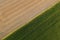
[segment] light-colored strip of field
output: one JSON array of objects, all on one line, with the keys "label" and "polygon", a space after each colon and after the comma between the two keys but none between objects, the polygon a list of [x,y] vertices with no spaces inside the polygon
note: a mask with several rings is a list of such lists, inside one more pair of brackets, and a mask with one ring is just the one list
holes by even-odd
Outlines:
[{"label": "light-colored strip of field", "polygon": [[51,7],[58,2],[60,1],[58,0],[0,0],[0,39],[1,39],[10,33],[16,30],[17,29],[22,27],[22,26],[26,24],[33,19],[38,15],[42,13],[40,12],[42,12],[48,8]]}]

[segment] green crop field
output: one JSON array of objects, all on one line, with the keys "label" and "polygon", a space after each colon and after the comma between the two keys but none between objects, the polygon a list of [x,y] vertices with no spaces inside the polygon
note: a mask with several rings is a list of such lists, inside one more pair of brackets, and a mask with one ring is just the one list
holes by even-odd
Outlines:
[{"label": "green crop field", "polygon": [[58,3],[54,6],[53,7],[46,11],[41,15],[40,15],[27,24],[25,25],[21,28],[16,31],[12,34],[5,38],[4,40],[60,40],[60,2]]}]

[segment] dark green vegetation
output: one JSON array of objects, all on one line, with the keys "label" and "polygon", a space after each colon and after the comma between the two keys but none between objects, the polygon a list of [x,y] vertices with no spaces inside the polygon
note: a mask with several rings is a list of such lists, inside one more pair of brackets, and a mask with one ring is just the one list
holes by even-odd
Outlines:
[{"label": "dark green vegetation", "polygon": [[41,15],[40,15],[30,22],[22,27],[23,28],[19,29],[12,34],[3,40],[60,40],[60,3],[59,3],[57,4],[53,7],[45,12]]}]

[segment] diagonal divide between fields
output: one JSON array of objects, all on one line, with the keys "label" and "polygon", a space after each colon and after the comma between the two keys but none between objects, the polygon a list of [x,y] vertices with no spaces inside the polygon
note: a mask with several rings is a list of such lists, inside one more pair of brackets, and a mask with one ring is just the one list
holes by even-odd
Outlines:
[{"label": "diagonal divide between fields", "polygon": [[59,3],[55,5],[55,6],[50,9],[46,11],[41,15],[37,17],[33,20],[32,21],[25,25],[20,29],[19,29],[12,34],[10,35],[6,38],[3,40],[60,40],[60,30],[59,32],[60,28],[60,24],[59,26],[60,22],[60,1]]}]

